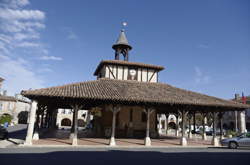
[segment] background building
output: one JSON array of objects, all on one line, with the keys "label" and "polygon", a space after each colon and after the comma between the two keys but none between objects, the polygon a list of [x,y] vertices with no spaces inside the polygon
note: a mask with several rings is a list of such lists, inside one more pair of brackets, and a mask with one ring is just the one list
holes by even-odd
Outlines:
[{"label": "background building", "polygon": [[30,109],[30,100],[18,94],[15,95],[15,97],[11,96],[7,96],[7,91],[2,89],[2,86],[4,79],[0,77],[0,117],[7,116],[11,116],[12,120],[11,121],[12,124],[16,124],[20,123],[23,124],[27,123],[29,109]]},{"label": "background building", "polygon": [[[57,117],[56,122],[56,126],[57,124],[58,129],[70,129],[72,127],[73,121],[73,113],[71,109],[58,109]],[[87,123],[88,122],[90,122],[91,118],[87,121],[88,117],[88,111],[84,110],[79,110],[78,113],[78,127],[80,127],[80,129],[85,127]]]},{"label": "background building", "polygon": [[[244,112],[230,111],[232,112],[226,112],[223,118],[223,127],[226,129],[236,130],[240,130],[242,132],[246,131],[247,129],[249,132],[250,128],[250,109],[249,109]],[[245,97],[242,93],[242,95],[241,98],[239,94],[235,94],[235,98],[233,99],[232,100],[237,102],[246,104],[250,104],[250,96]],[[246,124],[243,124],[244,123]]]}]

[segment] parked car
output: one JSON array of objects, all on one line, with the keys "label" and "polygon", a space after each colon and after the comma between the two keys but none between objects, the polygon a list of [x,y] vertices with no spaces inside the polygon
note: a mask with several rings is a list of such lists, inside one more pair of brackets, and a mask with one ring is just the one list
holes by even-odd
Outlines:
[{"label": "parked car", "polygon": [[228,148],[235,149],[239,147],[250,147],[250,132],[246,133],[244,133],[238,136],[232,138],[224,139],[221,140],[221,145],[223,146],[227,146]]},{"label": "parked car", "polygon": [[3,140],[8,138],[8,133],[7,129],[2,126],[0,126],[0,139],[2,139]]}]

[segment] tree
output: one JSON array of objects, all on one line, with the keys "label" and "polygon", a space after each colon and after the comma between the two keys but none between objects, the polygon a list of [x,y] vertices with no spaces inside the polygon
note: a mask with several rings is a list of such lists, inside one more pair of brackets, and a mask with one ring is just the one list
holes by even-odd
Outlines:
[{"label": "tree", "polygon": [[7,122],[10,124],[11,120],[12,120],[12,116],[8,114],[2,114],[4,115],[0,116],[0,124],[3,124]]}]

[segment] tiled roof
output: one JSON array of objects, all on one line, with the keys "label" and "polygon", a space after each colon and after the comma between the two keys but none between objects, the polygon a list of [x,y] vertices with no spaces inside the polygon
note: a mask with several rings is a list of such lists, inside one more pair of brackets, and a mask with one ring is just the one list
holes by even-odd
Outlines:
[{"label": "tiled roof", "polygon": [[117,102],[133,102],[140,103],[171,104],[194,105],[205,106],[211,106],[239,108],[249,108],[249,106],[245,105],[232,101],[224,100],[222,99],[193,92],[174,87],[167,84],[159,83],[153,83],[124,80],[98,79],[99,80],[76,83],[60,86],[55,87],[32,90],[22,91],[21,94],[31,99],[36,97],[45,97],[76,98],[86,100],[100,100],[107,101],[111,100]]},{"label": "tiled roof", "polygon": [[148,64],[133,62],[118,60],[104,60],[100,62],[95,72],[94,71],[94,75],[97,75],[99,71],[103,66],[103,65],[107,64],[116,65],[128,66],[132,66],[146,68],[159,70],[159,71],[164,69],[164,67],[162,66]]},{"label": "tiled roof", "polygon": [[9,96],[0,95],[0,101],[9,101],[16,102],[17,100],[15,97]]}]

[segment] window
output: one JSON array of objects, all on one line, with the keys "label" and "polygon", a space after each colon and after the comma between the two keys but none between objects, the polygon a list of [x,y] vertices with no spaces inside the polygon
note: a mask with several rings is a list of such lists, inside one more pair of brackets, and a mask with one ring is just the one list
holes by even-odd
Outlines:
[{"label": "window", "polygon": [[147,121],[147,117],[145,112],[142,111],[141,116],[141,120],[142,122],[146,122]]}]

